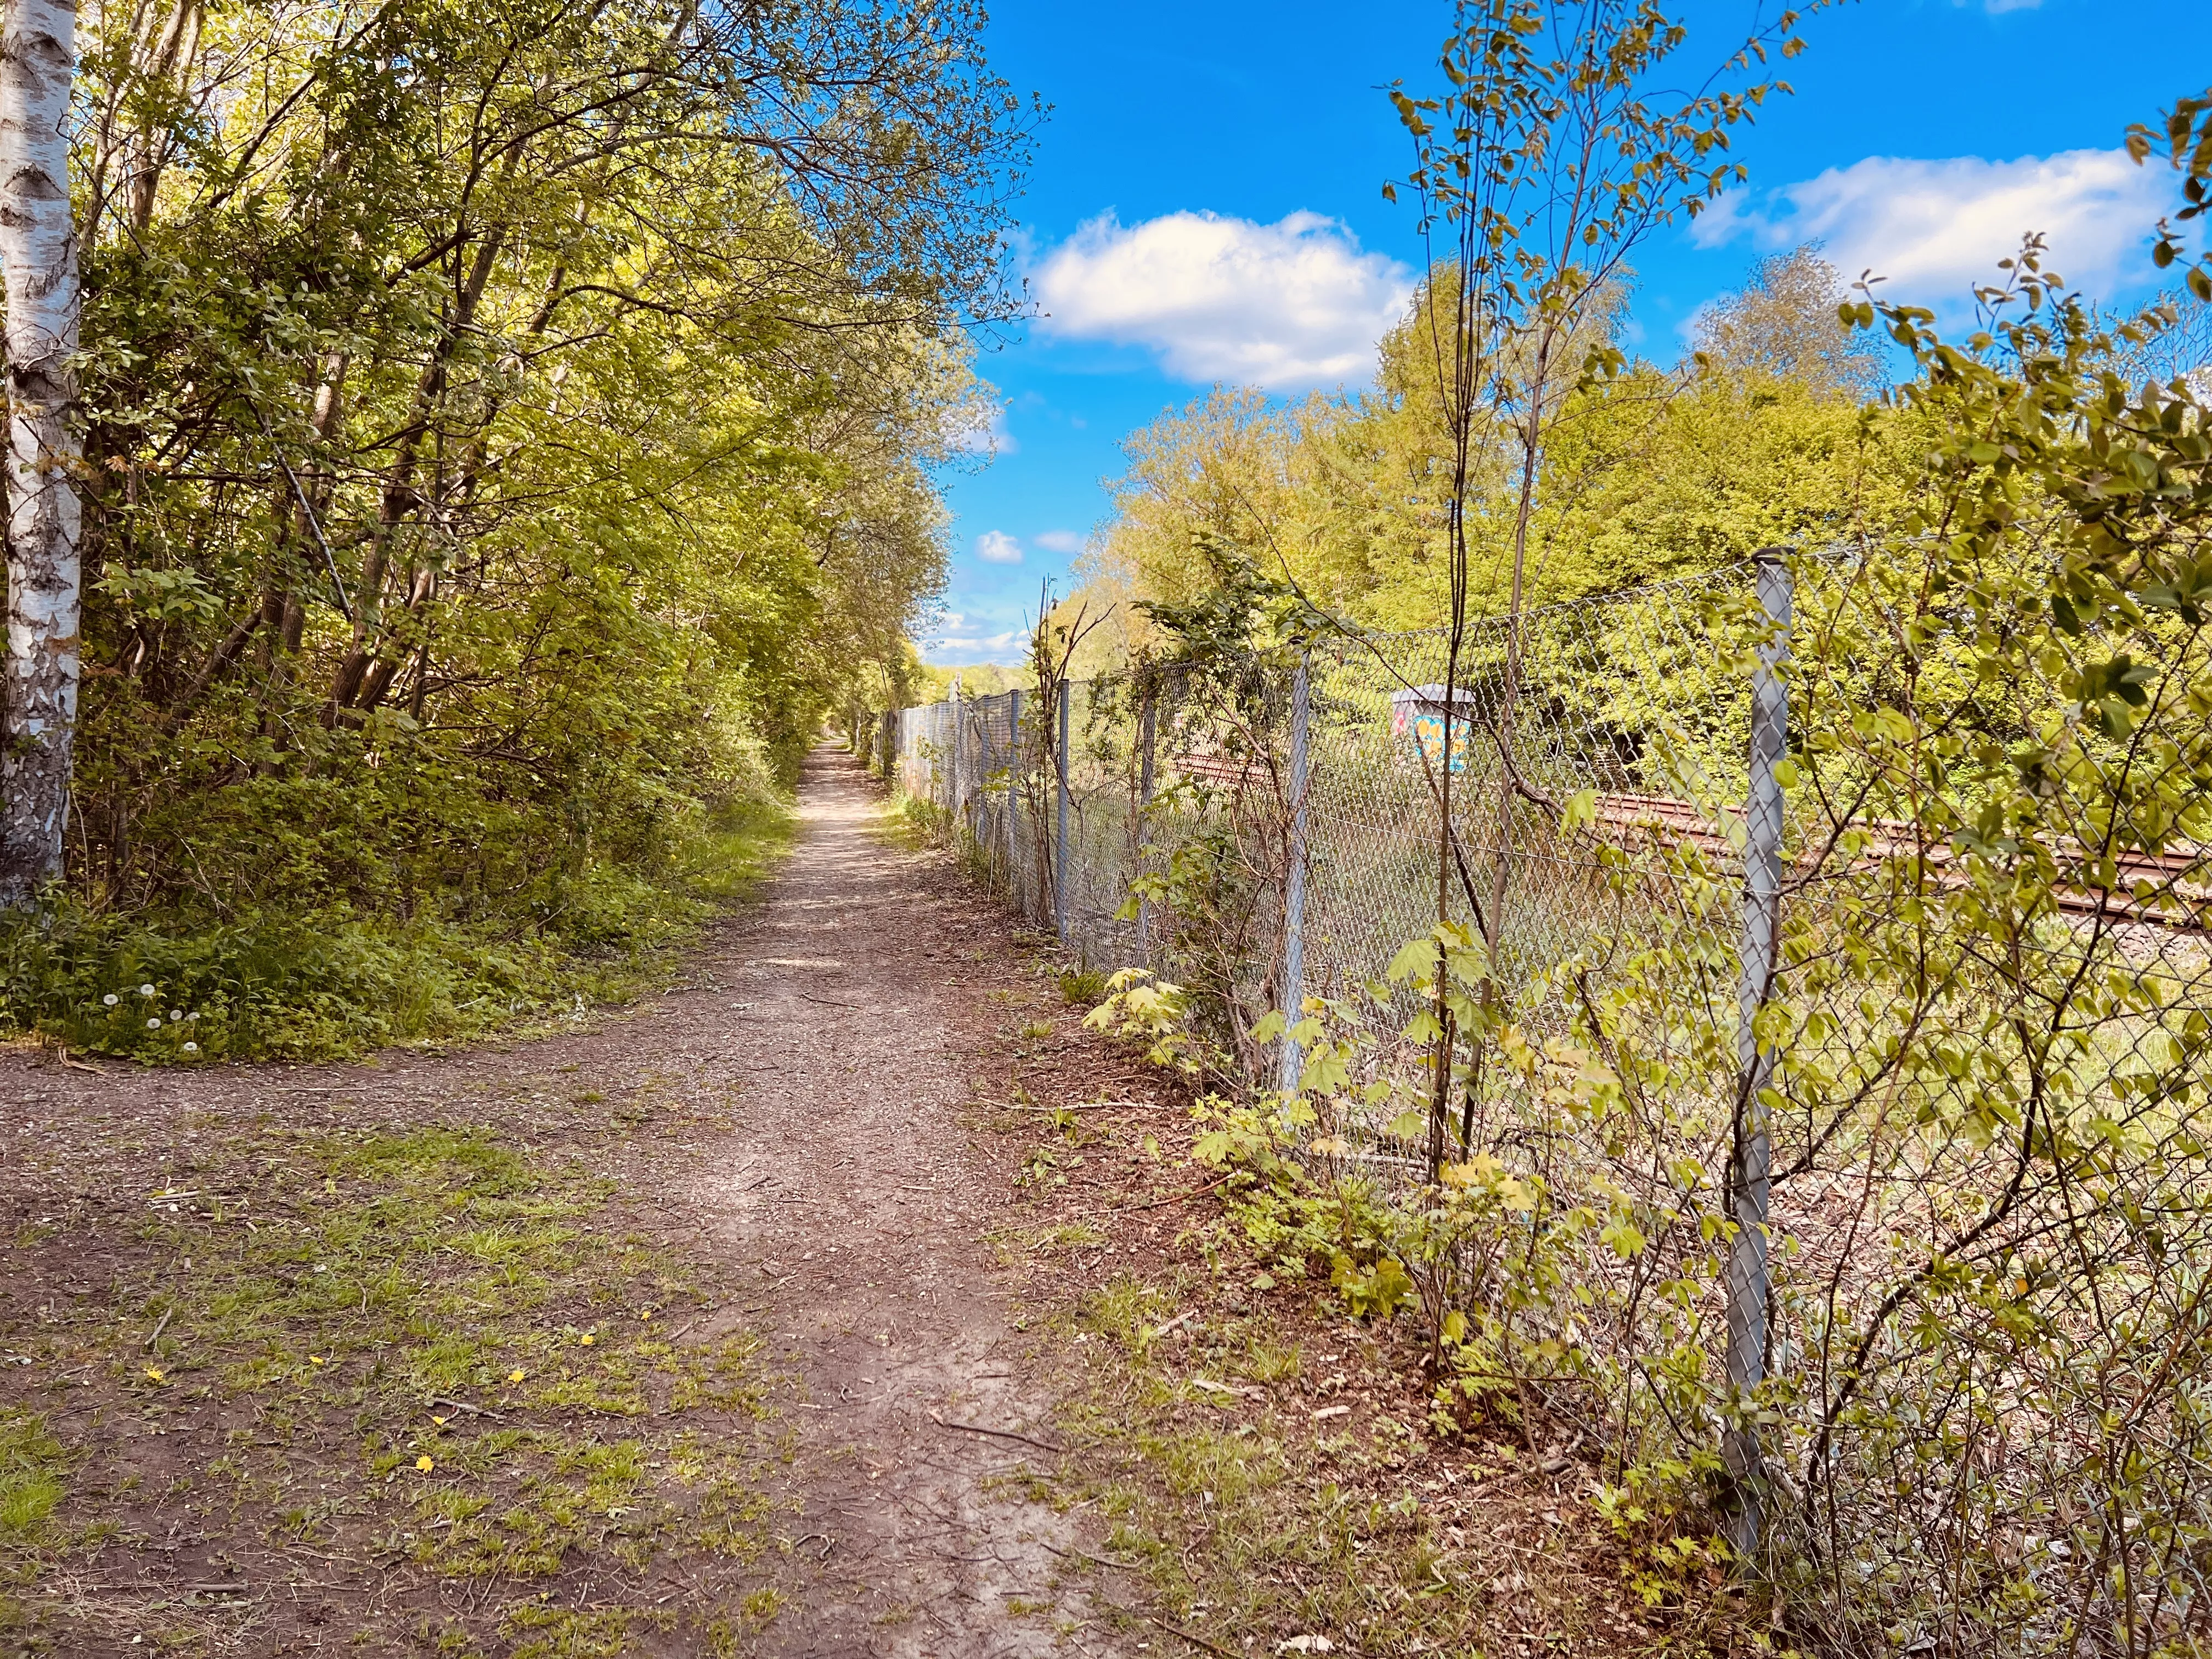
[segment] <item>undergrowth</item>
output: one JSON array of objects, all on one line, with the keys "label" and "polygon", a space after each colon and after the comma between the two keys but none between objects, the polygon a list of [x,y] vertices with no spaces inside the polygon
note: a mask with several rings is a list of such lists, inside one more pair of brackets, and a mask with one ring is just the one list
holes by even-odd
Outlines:
[{"label": "undergrowth", "polygon": [[676,950],[715,909],[742,900],[779,860],[794,831],[789,805],[770,799],[725,807],[649,873],[603,862],[489,908],[422,904],[405,915],[362,907],[343,897],[219,908],[201,900],[150,909],[98,911],[63,897],[34,910],[0,915],[0,1028],[84,1051],[157,1063],[192,1064],[216,1059],[334,1060],[393,1043],[463,1039],[528,1019],[580,1013],[586,1006],[631,998],[664,977]]}]

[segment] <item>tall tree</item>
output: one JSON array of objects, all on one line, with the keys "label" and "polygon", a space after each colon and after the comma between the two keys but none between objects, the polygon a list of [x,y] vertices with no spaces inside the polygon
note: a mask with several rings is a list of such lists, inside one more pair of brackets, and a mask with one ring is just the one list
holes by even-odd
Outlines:
[{"label": "tall tree", "polygon": [[76,54],[74,0],[8,0],[0,27],[0,268],[4,268],[9,417],[6,463],[9,637],[4,693],[4,749],[0,749],[0,903],[18,907],[62,872],[77,699],[80,612],[80,511],[75,474],[79,452],[72,422],[80,301],[70,179],[67,120]]},{"label": "tall tree", "polygon": [[1698,321],[1697,347],[1711,362],[1741,374],[1793,380],[1819,392],[1862,401],[1877,396],[1887,381],[1881,350],[1846,330],[1838,322],[1838,308],[1850,295],[1842,274],[1809,242],[1788,253],[1771,255],[1756,263],[1747,287],[1711,306]]}]

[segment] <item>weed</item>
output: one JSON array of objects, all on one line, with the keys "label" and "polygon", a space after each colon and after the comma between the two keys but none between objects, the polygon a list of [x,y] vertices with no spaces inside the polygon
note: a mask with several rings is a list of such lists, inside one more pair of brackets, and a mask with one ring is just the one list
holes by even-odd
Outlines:
[{"label": "weed", "polygon": [[1107,975],[1099,970],[1085,968],[1062,969],[1058,977],[1058,983],[1065,1003],[1071,1007],[1091,1008],[1103,1000],[1108,991]]},{"label": "weed", "polygon": [[744,1598],[742,1606],[747,1616],[758,1623],[764,1624],[773,1620],[781,1609],[786,1599],[781,1593],[771,1588],[763,1588],[750,1594]]},{"label": "weed", "polygon": [[1092,1328],[1113,1338],[1133,1354],[1147,1351],[1151,1343],[1151,1330],[1168,1316],[1169,1300],[1158,1288],[1129,1276],[1118,1276],[1085,1299],[1079,1317]]},{"label": "weed", "polygon": [[1301,1358],[1299,1351],[1294,1344],[1273,1345],[1255,1339],[1243,1356],[1242,1374],[1259,1382],[1270,1383],[1296,1380],[1301,1374]]},{"label": "weed", "polygon": [[1021,1241],[1023,1247],[1031,1255],[1044,1255],[1097,1247],[1104,1243],[1106,1235],[1095,1223],[1078,1220],[1057,1224],[1025,1235]]},{"label": "weed", "polygon": [[63,1477],[70,1462],[61,1445],[47,1431],[44,1416],[18,1410],[0,1410],[0,1549],[10,1550],[36,1542],[45,1532],[49,1517],[65,1493]]}]

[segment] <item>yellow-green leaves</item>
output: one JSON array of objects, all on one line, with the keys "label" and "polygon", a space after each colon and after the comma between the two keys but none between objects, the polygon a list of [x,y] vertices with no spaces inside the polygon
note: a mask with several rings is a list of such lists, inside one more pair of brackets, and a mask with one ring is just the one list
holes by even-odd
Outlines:
[{"label": "yellow-green leaves", "polygon": [[1440,952],[1433,938],[1424,937],[1407,940],[1395,953],[1386,970],[1386,977],[1393,983],[1412,981],[1418,987],[1430,982],[1440,961]]}]

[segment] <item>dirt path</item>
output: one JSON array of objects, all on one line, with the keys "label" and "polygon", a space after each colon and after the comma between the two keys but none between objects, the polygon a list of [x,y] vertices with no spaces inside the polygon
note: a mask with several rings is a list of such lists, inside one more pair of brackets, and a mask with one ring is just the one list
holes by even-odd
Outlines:
[{"label": "dirt path", "polygon": [[[711,981],[684,999],[690,1029],[724,1045],[698,1060],[700,1079],[712,1087],[718,1070],[750,1079],[739,1097],[740,1164],[715,1175],[699,1200],[725,1248],[775,1285],[760,1316],[803,1376],[808,1533],[819,1534],[823,1559],[769,1644],[779,1654],[1012,1655],[1053,1651],[1052,1629],[1007,1617],[1008,1599],[1048,1601],[1057,1557],[1079,1540],[1041,1507],[985,1497],[985,1483],[1042,1454],[1011,1433],[1051,1443],[1047,1395],[1024,1380],[985,1235],[1009,1218],[1005,1180],[986,1166],[957,1118],[994,1025],[982,999],[1006,980],[995,921],[939,859],[886,850],[876,792],[838,758],[814,760],[801,793],[805,836],[741,946],[704,965]],[[1095,1630],[1075,1637],[1078,1651],[1109,1651]]]},{"label": "dirt path", "polygon": [[[0,1346],[23,1351],[0,1388],[79,1444],[144,1413],[104,1476],[121,1543],[95,1543],[70,1571],[44,1570],[27,1616],[63,1651],[145,1651],[136,1633],[168,1620],[179,1650],[219,1654],[422,1650],[439,1618],[460,1634],[435,1652],[535,1651],[514,1632],[544,1626],[497,1612],[484,1582],[415,1569],[437,1542],[428,1506],[393,1511],[390,1474],[288,1544],[267,1527],[275,1497],[222,1507],[193,1496],[194,1445],[252,1446],[267,1407],[217,1387],[180,1391],[209,1287],[179,1289],[184,1318],[138,1340],[176,1261],[148,1247],[148,1196],[222,1190],[243,1193],[234,1164],[252,1125],[353,1127],[363,1136],[417,1125],[493,1123],[516,1144],[557,1150],[625,1184],[627,1212],[712,1270],[719,1291],[678,1337],[690,1346],[757,1334],[767,1407],[791,1431],[751,1578],[630,1578],[626,1611],[604,1612],[608,1570],[558,1567],[540,1599],[613,1644],[544,1646],[545,1653],[708,1651],[659,1618],[684,1606],[725,1607],[750,1583],[772,1586],[737,1647],[777,1655],[981,1656],[1135,1650],[1095,1617],[1092,1577],[1054,1587],[1082,1535],[1074,1524],[1006,1491],[1024,1466],[1051,1467],[1050,1393],[1026,1371],[989,1236],[1012,1214],[1011,1182],[962,1122],[1009,1019],[1030,1018],[1039,988],[1018,980],[1002,917],[938,854],[903,849],[884,833],[880,792],[842,755],[813,757],[799,793],[804,832],[763,903],[713,933],[674,990],[592,1030],[449,1055],[392,1054],[368,1066],[88,1073],[20,1054],[0,1058],[1,1223],[38,1242],[0,1282]],[[436,1397],[422,1468],[441,1476],[462,1431],[515,1421],[492,1410],[457,1422]],[[363,1407],[323,1442],[329,1474],[362,1468]],[[285,1215],[323,1197],[320,1180],[291,1190]],[[183,1340],[172,1378],[143,1365]],[[301,1386],[339,1380],[319,1356]],[[226,1574],[252,1581],[227,1601]]]}]

